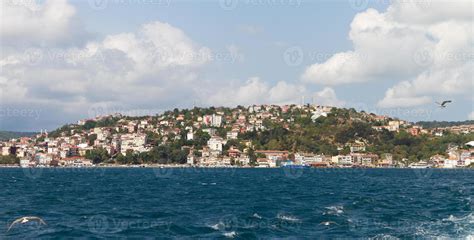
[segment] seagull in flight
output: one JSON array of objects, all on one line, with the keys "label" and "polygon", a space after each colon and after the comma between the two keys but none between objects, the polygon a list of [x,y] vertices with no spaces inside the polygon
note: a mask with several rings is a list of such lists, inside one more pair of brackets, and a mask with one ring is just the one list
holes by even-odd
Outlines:
[{"label": "seagull in flight", "polygon": [[440,108],[446,108],[448,103],[452,103],[452,101],[450,100],[447,100],[443,101],[441,103],[437,102],[435,103],[438,104]]},{"label": "seagull in flight", "polygon": [[38,217],[34,216],[27,216],[19,218],[12,222],[8,228],[7,232],[15,225],[21,223],[19,224],[23,224],[27,223],[31,221],[36,221],[41,225],[46,225],[46,222],[42,219]]}]

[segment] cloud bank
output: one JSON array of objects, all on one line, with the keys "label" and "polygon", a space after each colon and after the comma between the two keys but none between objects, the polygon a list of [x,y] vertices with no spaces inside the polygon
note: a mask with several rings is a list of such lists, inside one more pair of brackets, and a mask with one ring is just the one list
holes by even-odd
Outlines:
[{"label": "cloud bank", "polygon": [[301,77],[304,82],[333,86],[337,85],[379,81],[399,81],[394,86],[386,90],[385,97],[378,102],[378,107],[411,107],[423,105],[432,101],[432,96],[448,96],[459,95],[468,96],[473,91],[474,47],[472,24],[474,15],[472,1],[462,0],[458,1],[431,1],[426,4],[419,4],[415,1],[394,1],[385,12],[379,12],[374,9],[369,9],[356,15],[352,22],[349,37],[355,50],[337,53],[325,62],[313,64],[307,67]]}]

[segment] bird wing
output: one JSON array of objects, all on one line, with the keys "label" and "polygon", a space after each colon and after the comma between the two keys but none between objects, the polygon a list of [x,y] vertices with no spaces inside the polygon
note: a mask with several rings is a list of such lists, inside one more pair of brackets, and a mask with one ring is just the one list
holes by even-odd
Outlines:
[{"label": "bird wing", "polygon": [[19,218],[12,222],[9,227],[8,226],[7,232],[15,225],[22,221],[24,218],[22,217],[23,218]]},{"label": "bird wing", "polygon": [[29,217],[26,218],[29,220],[35,220],[39,222],[41,223],[39,224],[43,224],[46,225],[45,221],[39,217],[33,216]]}]

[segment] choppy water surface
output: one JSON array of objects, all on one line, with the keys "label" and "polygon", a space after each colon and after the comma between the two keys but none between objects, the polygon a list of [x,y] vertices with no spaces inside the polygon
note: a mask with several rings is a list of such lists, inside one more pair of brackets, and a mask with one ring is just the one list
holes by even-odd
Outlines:
[{"label": "choppy water surface", "polygon": [[[37,238],[92,237],[105,238],[128,237],[185,238],[284,238],[288,237],[309,238],[374,238],[378,239],[405,238],[461,238],[472,239],[474,234],[474,170],[396,169],[183,169],[103,169],[0,169],[0,238]],[[19,216],[41,216],[48,225],[38,225],[34,223],[19,224],[7,232],[7,226]]]}]

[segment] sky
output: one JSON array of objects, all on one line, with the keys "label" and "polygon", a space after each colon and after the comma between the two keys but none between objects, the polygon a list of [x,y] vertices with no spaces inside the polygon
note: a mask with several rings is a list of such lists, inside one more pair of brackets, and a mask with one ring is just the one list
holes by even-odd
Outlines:
[{"label": "sky", "polygon": [[[199,0],[4,0],[0,4],[0,130],[27,131],[52,130],[62,125],[97,116],[118,112],[128,115],[151,115],[175,108],[264,104],[293,104],[310,103],[357,109],[412,121],[460,121],[474,118],[474,63],[474,2],[466,0],[373,0]],[[434,103],[448,99],[454,101],[446,108],[440,108]]]}]

